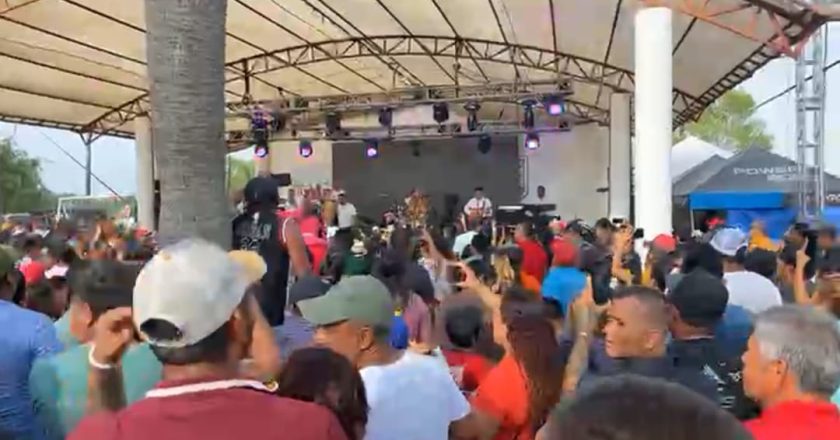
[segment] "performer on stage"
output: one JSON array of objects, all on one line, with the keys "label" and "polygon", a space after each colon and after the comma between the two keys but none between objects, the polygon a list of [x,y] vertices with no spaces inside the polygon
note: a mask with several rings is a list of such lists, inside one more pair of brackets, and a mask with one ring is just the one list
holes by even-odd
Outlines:
[{"label": "performer on stage", "polygon": [[428,196],[424,194],[418,189],[413,189],[404,201],[406,206],[405,219],[409,227],[416,228],[426,226],[428,221],[429,205],[429,201]]},{"label": "performer on stage", "polygon": [[479,186],[474,189],[474,197],[469,200],[464,207],[464,212],[469,219],[477,218],[486,220],[492,218],[493,214],[493,206],[491,200],[484,195],[483,188]]}]

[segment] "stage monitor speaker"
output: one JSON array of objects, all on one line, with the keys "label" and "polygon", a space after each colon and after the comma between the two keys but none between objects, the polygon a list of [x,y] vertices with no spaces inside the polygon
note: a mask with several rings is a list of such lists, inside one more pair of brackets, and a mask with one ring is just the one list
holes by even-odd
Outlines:
[{"label": "stage monitor speaker", "polygon": [[286,187],[292,185],[291,173],[278,173],[276,174],[271,174],[272,179],[276,181],[279,187]]}]

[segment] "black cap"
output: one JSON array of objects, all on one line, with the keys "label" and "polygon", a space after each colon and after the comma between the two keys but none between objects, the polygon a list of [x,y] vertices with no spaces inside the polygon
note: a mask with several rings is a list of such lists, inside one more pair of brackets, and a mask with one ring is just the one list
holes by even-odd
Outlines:
[{"label": "black cap", "polygon": [[728,302],[728,291],[721,279],[699,269],[683,276],[669,292],[668,297],[669,303],[673,305],[680,314],[681,319],[690,326],[706,328],[715,326],[723,316]]},{"label": "black cap", "polygon": [[257,204],[261,203],[270,204],[279,204],[279,196],[278,191],[279,187],[277,181],[271,178],[259,176],[252,179],[247,183],[244,189],[244,199],[247,204]]},{"label": "black cap", "polygon": [[297,302],[318,297],[326,294],[330,287],[331,287],[329,283],[316,276],[307,276],[300,279],[289,288],[288,301],[290,305],[295,305]]}]

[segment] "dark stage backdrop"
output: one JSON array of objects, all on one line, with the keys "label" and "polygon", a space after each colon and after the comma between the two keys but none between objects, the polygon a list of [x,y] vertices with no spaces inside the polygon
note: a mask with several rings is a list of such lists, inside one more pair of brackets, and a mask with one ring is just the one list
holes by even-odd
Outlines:
[{"label": "dark stage backdrop", "polygon": [[431,196],[433,207],[442,216],[444,212],[444,196],[448,193],[456,193],[459,198],[456,212],[460,211],[472,195],[475,186],[482,186],[495,205],[518,203],[521,195],[520,170],[516,137],[494,137],[491,150],[486,154],[478,153],[476,138],[453,139],[420,141],[416,149],[420,156],[414,156],[414,149],[410,142],[381,142],[379,158],[367,159],[364,153],[365,147],[362,143],[354,142],[335,143],[333,147],[333,186],[347,190],[349,201],[355,204],[360,215],[376,218],[396,201],[401,200],[416,186]]}]

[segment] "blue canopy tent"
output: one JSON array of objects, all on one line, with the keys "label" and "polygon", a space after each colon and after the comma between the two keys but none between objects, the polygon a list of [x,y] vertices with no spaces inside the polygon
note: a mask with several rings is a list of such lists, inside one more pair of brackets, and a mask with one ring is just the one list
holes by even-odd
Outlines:
[{"label": "blue canopy tent", "polygon": [[[678,178],[674,185],[674,197],[683,201],[691,212],[709,210],[725,212],[728,224],[748,230],[752,221],[759,220],[765,222],[767,234],[774,238],[780,238],[797,216],[796,203],[798,168],[794,161],[762,149],[748,149],[727,159],[714,156]],[[825,209],[824,220],[840,226],[840,206],[830,206]],[[826,191],[832,193],[840,192],[840,179],[832,175],[826,175]]]}]

